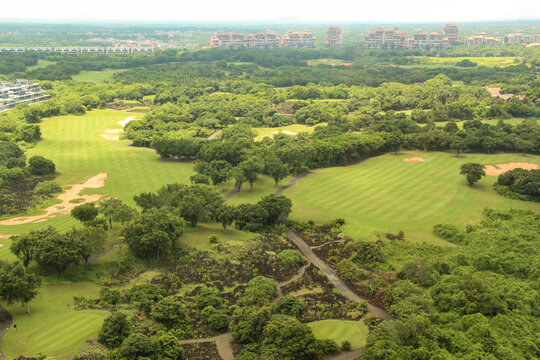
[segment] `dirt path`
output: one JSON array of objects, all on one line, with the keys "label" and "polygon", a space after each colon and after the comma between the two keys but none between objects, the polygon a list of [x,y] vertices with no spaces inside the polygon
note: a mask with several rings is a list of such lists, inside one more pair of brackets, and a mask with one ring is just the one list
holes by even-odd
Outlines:
[{"label": "dirt path", "polygon": [[[0,343],[4,336],[7,332],[12,323],[12,317],[10,313],[2,307],[0,305]],[[6,358],[1,352],[0,355],[0,360],[6,360]]]},{"label": "dirt path", "polygon": [[[24,216],[12,218],[0,221],[0,225],[18,225],[32,222],[35,223],[47,221],[50,218],[59,215],[69,215],[73,208],[79,205],[99,200],[102,196],[101,194],[90,194],[80,195],[81,191],[86,188],[98,188],[103,187],[108,174],[104,172],[92,177],[82,184],[72,184],[72,186],[56,197],[63,202],[49,207],[45,209],[45,214],[33,216]],[[79,199],[79,198],[84,200],[78,203],[73,203],[69,200]]]},{"label": "dirt path", "polygon": [[295,185],[298,181],[307,176],[315,171],[316,170],[310,170],[306,172],[298,175],[293,178],[289,184],[282,186],[276,190],[275,194],[279,196],[280,195],[287,189]]},{"label": "dirt path", "polygon": [[295,276],[286,281],[281,283],[277,285],[276,290],[277,295],[276,299],[273,300],[272,303],[276,303],[282,296],[283,298],[282,288],[300,279],[304,276],[306,270],[310,265],[311,267],[311,264],[308,260],[308,263],[300,268]]},{"label": "dirt path", "polygon": [[326,358],[324,359],[327,360],[355,360],[360,359],[361,355],[363,351],[363,348],[358,348],[360,349],[357,349],[341,353],[337,355]]},{"label": "dirt path", "polygon": [[215,133],[213,133],[206,139],[211,140],[212,140],[216,138],[222,131],[222,129],[218,129],[213,132]]},{"label": "dirt path", "polygon": [[312,246],[310,247],[312,250],[320,248],[325,246],[329,244],[336,243],[342,243],[346,241],[345,239],[343,239],[339,240],[329,241],[322,244],[316,246]]},{"label": "dirt path", "polygon": [[182,345],[192,344],[199,343],[213,343],[216,345],[218,352],[220,356],[223,360],[234,360],[234,356],[232,346],[233,339],[231,333],[227,333],[215,337],[199,339],[182,340],[178,342]]},{"label": "dirt path", "polygon": [[[362,298],[352,291],[339,277],[335,271],[315,254],[307,243],[293,231],[287,227],[286,234],[289,240],[294,243],[305,257],[325,274],[328,279],[342,294],[345,297],[349,300],[356,301],[361,301],[359,300],[367,301],[366,299]],[[379,317],[384,320],[390,321],[394,319],[391,315],[384,310],[368,303],[368,312],[372,315]]]}]

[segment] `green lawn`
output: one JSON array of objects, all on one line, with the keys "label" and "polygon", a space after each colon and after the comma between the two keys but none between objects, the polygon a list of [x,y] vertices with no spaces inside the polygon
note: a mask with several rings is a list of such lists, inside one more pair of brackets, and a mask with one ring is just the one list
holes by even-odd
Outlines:
[{"label": "green lawn", "polygon": [[322,125],[323,127],[327,123],[321,123],[314,126],[307,125],[303,124],[296,124],[280,127],[271,128],[267,127],[259,127],[251,129],[258,134],[255,140],[258,141],[262,140],[265,137],[273,137],[273,135],[282,132],[289,135],[295,135],[301,132],[305,132],[312,133],[316,126]]},{"label": "green lawn", "polygon": [[15,260],[17,258],[11,253],[10,248],[11,240],[7,239],[0,238],[0,245],[1,243],[0,250],[0,260],[8,261],[10,262]]},{"label": "green lawn", "polygon": [[[463,227],[467,224],[479,221],[484,207],[502,209],[515,208],[540,210],[540,204],[509,199],[499,195],[491,189],[496,177],[488,176],[471,188],[458,173],[460,165],[467,162],[475,162],[485,164],[494,164],[512,161],[526,161],[540,164],[540,157],[515,154],[499,154],[495,155],[477,154],[462,155],[458,158],[449,153],[435,152],[407,152],[396,155],[390,154],[368,159],[356,165],[321,169],[309,175],[283,193],[293,201],[292,219],[324,221],[340,217],[346,219],[344,233],[353,236],[367,236],[376,231],[405,231],[407,239],[420,242],[425,241],[445,243],[431,234],[432,226],[439,223],[451,223]],[[404,162],[403,158],[421,156],[428,161],[412,163]]]},{"label": "green lawn", "polygon": [[423,67],[427,68],[450,67],[454,67],[457,62],[467,59],[475,63],[479,66],[494,67],[496,66],[503,67],[514,65],[516,65],[513,60],[517,59],[521,62],[521,57],[413,57],[420,60],[423,63],[407,65],[403,65],[400,67],[407,68],[414,68]]},{"label": "green lawn", "polygon": [[86,82],[99,83],[107,81],[111,81],[114,74],[128,70],[129,69],[106,69],[101,71],[82,71],[77,74],[72,76],[72,80],[79,82]]},{"label": "green lawn", "polygon": [[44,68],[50,65],[53,65],[57,63],[54,61],[45,60],[41,59],[38,59],[38,61],[36,65],[33,65],[27,68],[26,71],[30,71],[35,70],[40,68]]},{"label": "green lawn", "polygon": [[209,241],[210,235],[218,235],[220,243],[226,242],[228,243],[241,242],[257,236],[256,234],[238,230],[230,226],[225,231],[219,223],[200,223],[194,228],[188,225],[186,225],[183,235],[181,239],[182,244],[200,248],[209,248],[211,245]]},{"label": "green lawn", "polygon": [[[54,161],[60,174],[56,180],[62,185],[80,183],[101,172],[107,172],[108,176],[104,187],[95,189],[86,189],[87,193],[98,193],[107,196],[116,196],[133,206],[132,196],[144,191],[153,191],[164,184],[176,182],[189,183],[189,178],[192,174],[192,164],[172,161],[161,160],[154,150],[128,146],[129,140],[107,140],[100,136],[108,129],[121,129],[117,122],[135,114],[111,110],[96,110],[81,116],[63,116],[45,119],[41,124],[43,140],[27,152],[27,157],[41,155]],[[39,224],[7,225],[0,226],[0,234],[17,234],[45,226],[52,225],[64,231],[77,223],[69,216],[59,216]]]},{"label": "green lawn", "polygon": [[40,294],[30,304],[31,314],[27,315],[25,307],[18,304],[9,306],[2,304],[14,317],[13,323],[17,325],[16,329],[11,328],[3,339],[0,345],[0,350],[7,358],[12,359],[22,354],[29,356],[37,356],[40,352],[61,359],[67,359],[80,352],[88,349],[85,339],[96,339],[96,334],[108,312],[95,310],[74,311],[72,301],[74,296],[98,297],[99,286],[85,282],[55,285],[44,284],[40,290]]},{"label": "green lawn", "polygon": [[[244,183],[240,192],[231,197],[228,201],[229,204],[236,205],[244,203],[256,203],[264,196],[271,193],[275,193],[277,189],[274,180],[270,177],[266,175],[259,175],[257,180],[254,184],[254,188],[252,192],[249,183]],[[232,180],[220,186],[224,195],[225,195],[234,189],[234,183]],[[278,187],[288,184],[292,179],[291,175],[280,181]]]},{"label": "green lawn", "polygon": [[[511,118],[509,119],[503,119],[503,122],[509,124],[514,125],[514,126],[519,124],[523,122],[524,118]],[[482,120],[482,123],[485,123],[491,125],[497,125],[499,121],[499,119],[490,119],[486,120]],[[434,124],[439,127],[443,127],[446,125],[447,121],[442,121],[444,122],[435,122]],[[457,124],[459,129],[463,129],[463,123],[466,121],[458,121]],[[422,127],[426,125],[427,124],[417,124]]]},{"label": "green lawn", "polygon": [[344,341],[349,341],[353,350],[365,346],[368,333],[368,330],[364,323],[360,321],[340,320],[323,320],[309,323],[307,325],[312,329],[314,334],[317,339],[330,339],[336,341],[339,345]]},{"label": "green lawn", "polygon": [[307,64],[310,66],[315,66],[321,64],[331,65],[333,66],[340,65],[349,66],[353,64],[349,61],[338,59],[324,58],[322,59],[307,60]]}]

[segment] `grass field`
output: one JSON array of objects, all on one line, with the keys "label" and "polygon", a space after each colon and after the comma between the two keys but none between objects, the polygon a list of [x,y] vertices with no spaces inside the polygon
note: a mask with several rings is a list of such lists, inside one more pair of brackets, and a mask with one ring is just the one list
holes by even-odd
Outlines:
[{"label": "grass field", "polygon": [[72,80],[79,82],[86,82],[99,83],[112,80],[113,75],[119,72],[126,71],[128,69],[106,69],[101,71],[82,71],[77,74],[72,76]]},{"label": "grass field", "polygon": [[316,126],[322,125],[323,127],[327,123],[321,123],[314,126],[307,125],[303,124],[296,124],[280,127],[268,128],[270,127],[258,127],[251,129],[258,134],[254,140],[260,141],[265,137],[272,137],[276,134],[280,132],[290,135],[295,135],[301,132],[305,132],[312,133]]},{"label": "grass field", "polygon": [[[540,156],[523,156],[519,154],[467,154],[456,158],[454,154],[438,152],[408,152],[397,154],[390,154],[368,159],[353,166],[320,169],[301,180],[294,186],[285,191],[284,195],[292,199],[293,205],[292,219],[324,221],[340,217],[346,219],[344,233],[353,236],[367,236],[376,231],[405,231],[407,240],[420,242],[427,241],[438,243],[445,243],[431,234],[432,226],[439,223],[451,223],[463,227],[467,224],[480,220],[483,208],[488,207],[500,209],[514,208],[540,210],[540,204],[509,199],[495,193],[491,186],[497,177],[489,176],[484,178],[472,188],[468,186],[459,172],[460,165],[467,162],[475,162],[485,164],[494,164],[512,161],[526,161],[540,164]],[[426,159],[426,162],[407,163],[402,159],[418,155]]]},{"label": "grass field", "polygon": [[[101,172],[107,172],[108,176],[104,187],[95,189],[86,189],[86,193],[98,193],[107,196],[116,196],[133,206],[132,196],[141,192],[157,190],[162,184],[177,182],[188,183],[192,172],[192,164],[160,160],[154,150],[127,146],[128,140],[113,141],[105,139],[100,136],[105,130],[122,128],[117,122],[135,114],[111,110],[96,110],[81,116],[63,116],[46,119],[40,124],[44,140],[28,151],[27,156],[41,155],[54,161],[60,176],[55,180],[62,185],[80,183]],[[63,231],[77,223],[69,216],[59,216],[39,224],[7,225],[0,226],[0,234],[18,234],[40,227],[52,225]],[[3,246],[0,251],[5,251]]]},{"label": "grass field", "polygon": [[254,237],[257,235],[247,232],[238,230],[230,226],[225,231],[219,223],[200,223],[194,228],[186,224],[186,226],[181,240],[182,244],[200,248],[207,248],[211,246],[209,239],[210,235],[217,235],[219,238],[218,242],[240,242]]},{"label": "grass field", "polygon": [[336,341],[338,345],[347,340],[351,343],[351,348],[356,349],[365,346],[368,333],[368,330],[364,323],[360,321],[334,320],[324,320],[312,322],[307,324],[313,331],[314,334],[317,339],[330,339]]},{"label": "grass field", "polygon": [[406,68],[424,67],[425,68],[450,67],[454,67],[457,62],[467,59],[475,63],[479,66],[493,67],[497,66],[500,67],[504,67],[508,66],[515,65],[514,60],[517,59],[521,62],[521,57],[414,57],[423,63],[407,65],[401,65],[401,67]]},{"label": "grass field", "polygon": [[[515,126],[523,122],[524,118],[511,118],[509,119],[503,119],[504,123],[510,124]],[[497,125],[499,120],[500,119],[491,119],[487,120],[482,120],[482,123],[485,123],[491,125]],[[434,124],[438,127],[443,127],[446,125],[447,121],[442,121],[444,122],[435,122]],[[466,121],[458,121],[457,124],[459,129],[463,129],[463,123]],[[417,124],[422,127],[426,125],[427,124]]]},{"label": "grass field", "polygon": [[[254,184],[254,188],[251,192],[249,183],[244,184],[240,192],[231,197],[227,202],[232,205],[236,205],[244,203],[256,203],[265,195],[273,193],[277,190],[274,180],[270,177],[265,175],[259,175],[257,180]],[[230,181],[220,186],[224,195],[225,195],[234,189],[234,181]],[[278,187],[288,184],[292,179],[291,175],[280,181]]]},{"label": "grass field", "polygon": [[96,334],[108,312],[95,310],[74,311],[72,301],[74,296],[98,297],[99,286],[85,282],[79,282],[56,285],[44,284],[40,290],[40,294],[30,304],[31,314],[26,314],[26,308],[18,303],[10,306],[1,303],[14,317],[13,323],[17,325],[16,329],[10,329],[0,344],[0,350],[7,358],[12,359],[19,355],[36,356],[41,352],[57,359],[67,359],[89,347],[84,340],[96,338]]},{"label": "grass field", "polygon": [[35,70],[40,68],[44,68],[50,65],[53,65],[57,63],[54,61],[45,60],[41,59],[38,59],[38,61],[36,65],[32,65],[25,70],[30,71]]},{"label": "grass field", "polygon": [[333,66],[340,65],[349,66],[353,64],[350,61],[346,61],[338,59],[328,59],[324,58],[326,59],[320,59],[308,60],[307,63],[310,66],[315,66],[321,64],[331,65]]}]

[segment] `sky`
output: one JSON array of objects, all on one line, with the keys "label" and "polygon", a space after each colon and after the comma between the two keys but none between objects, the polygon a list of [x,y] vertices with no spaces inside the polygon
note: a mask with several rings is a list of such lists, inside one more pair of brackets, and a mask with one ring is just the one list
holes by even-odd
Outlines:
[{"label": "sky", "polygon": [[540,0],[457,0],[447,1],[425,0],[343,0],[339,1],[321,0],[271,0],[267,1],[249,0],[95,0],[88,1],[72,0],[25,0],[13,1],[5,0],[0,7],[0,17],[1,21],[33,20],[37,21],[66,20],[73,22],[83,21],[160,22],[164,21],[209,22],[228,22],[259,21],[268,23],[277,22],[334,22],[371,23],[378,22],[393,23],[420,22],[424,23],[540,19]]}]

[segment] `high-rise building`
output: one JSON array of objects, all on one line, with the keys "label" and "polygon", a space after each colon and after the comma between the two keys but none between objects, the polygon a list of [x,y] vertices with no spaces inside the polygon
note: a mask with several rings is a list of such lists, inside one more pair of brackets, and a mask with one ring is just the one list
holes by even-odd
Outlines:
[{"label": "high-rise building", "polygon": [[439,32],[434,32],[428,33],[420,31],[414,35],[410,41],[410,48],[418,50],[437,49],[448,49],[449,45],[449,41],[444,35]]},{"label": "high-rise building", "polygon": [[260,32],[254,31],[246,37],[246,47],[251,48],[265,48],[265,49],[269,48],[273,49],[274,48],[279,48],[279,39],[274,32],[270,30],[266,30],[265,32]]},{"label": "high-rise building", "polygon": [[480,35],[465,37],[465,43],[467,46],[478,45],[496,46],[501,44],[501,39],[499,38],[492,37],[488,37],[484,31]]},{"label": "high-rise building", "polygon": [[210,48],[243,48],[247,47],[246,39],[244,35],[237,31],[235,31],[232,33],[228,33],[221,31],[219,31],[211,37],[210,42]]},{"label": "high-rise building", "polygon": [[330,26],[327,32],[327,40],[325,44],[328,47],[338,47],[342,45],[342,34],[343,32],[340,26],[336,25],[332,25],[334,26]]},{"label": "high-rise building", "polygon": [[31,104],[40,102],[49,99],[51,96],[45,93],[40,87],[39,83],[32,83],[25,79],[18,79],[14,82],[0,82],[0,112],[6,111],[13,108],[17,105],[21,103]]},{"label": "high-rise building", "polygon": [[444,27],[444,36],[448,39],[449,43],[449,45],[454,45],[458,43],[459,41],[458,36],[459,30],[456,24],[450,23]]},{"label": "high-rise building", "polygon": [[281,39],[281,46],[285,48],[316,48],[317,41],[315,36],[311,33],[306,30],[300,32],[289,30],[287,34],[283,35]]},{"label": "high-rise building", "polygon": [[364,45],[366,48],[377,49],[409,48],[409,43],[410,39],[409,35],[404,32],[399,31],[399,27],[395,27],[392,29],[388,29],[386,30],[381,27],[379,27],[374,31],[365,36],[365,41]]}]

